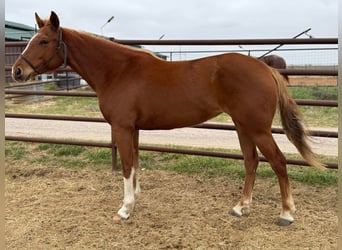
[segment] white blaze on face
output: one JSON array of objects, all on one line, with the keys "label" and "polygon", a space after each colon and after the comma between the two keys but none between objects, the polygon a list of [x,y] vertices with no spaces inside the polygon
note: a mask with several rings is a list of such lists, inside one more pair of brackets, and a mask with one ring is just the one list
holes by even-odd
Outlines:
[{"label": "white blaze on face", "polygon": [[130,214],[133,210],[135,202],[135,196],[134,198],[135,192],[133,182],[135,171],[134,167],[132,167],[131,173],[129,178],[128,179],[124,178],[124,196],[123,205],[119,211],[118,210],[118,214],[121,218],[125,219],[128,219],[130,215]]},{"label": "white blaze on face", "polygon": [[[35,40],[35,38],[38,34],[38,33],[34,35],[29,41],[25,48],[21,54],[24,54],[27,50],[29,48],[30,44],[31,43],[34,38]],[[15,74],[14,69],[14,65],[12,68],[12,76],[16,75]]]},{"label": "white blaze on face", "polygon": [[22,53],[23,55],[29,47],[31,42],[34,40],[32,39],[35,39],[38,34],[37,32],[29,41],[27,45]]}]

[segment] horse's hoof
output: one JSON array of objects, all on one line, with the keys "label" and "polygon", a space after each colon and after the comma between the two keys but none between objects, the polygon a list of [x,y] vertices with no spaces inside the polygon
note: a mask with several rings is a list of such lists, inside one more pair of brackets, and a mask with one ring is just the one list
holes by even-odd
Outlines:
[{"label": "horse's hoof", "polygon": [[127,219],[122,218],[120,215],[116,214],[113,218],[114,223],[115,222],[118,222],[126,220]]},{"label": "horse's hoof", "polygon": [[236,217],[240,217],[243,215],[239,213],[233,209],[230,211],[230,213],[231,215]]},{"label": "horse's hoof", "polygon": [[279,218],[277,222],[277,225],[280,226],[290,226],[288,225],[292,224],[293,221],[288,220],[281,218]]}]

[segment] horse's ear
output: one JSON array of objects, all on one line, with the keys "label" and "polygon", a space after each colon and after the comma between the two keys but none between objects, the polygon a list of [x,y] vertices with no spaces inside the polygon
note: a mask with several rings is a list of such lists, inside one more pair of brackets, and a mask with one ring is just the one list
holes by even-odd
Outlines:
[{"label": "horse's ear", "polygon": [[59,29],[59,25],[60,25],[58,16],[57,15],[54,11],[51,11],[50,20],[51,25],[57,30]]},{"label": "horse's ear", "polygon": [[35,13],[35,16],[36,22],[39,28],[43,27],[45,24],[41,19],[37,13]]}]

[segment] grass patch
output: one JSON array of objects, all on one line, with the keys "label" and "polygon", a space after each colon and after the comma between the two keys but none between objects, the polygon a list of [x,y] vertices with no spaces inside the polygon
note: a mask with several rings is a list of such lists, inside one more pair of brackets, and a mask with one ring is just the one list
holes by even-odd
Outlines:
[{"label": "grass patch", "polygon": [[338,96],[338,87],[336,86],[292,86],[288,88],[291,96],[295,99],[304,99],[323,100],[337,100]]},{"label": "grass patch", "polygon": [[320,107],[304,106],[300,106],[300,109],[303,115],[304,120],[308,128],[309,127],[321,127],[334,128],[338,127],[338,108],[336,107]]},{"label": "grass patch", "polygon": [[[141,167],[149,169],[160,169],[174,171],[181,173],[192,174],[198,174],[210,178],[215,177],[226,176],[243,179],[245,176],[245,172],[244,165],[242,160],[238,160],[210,157],[184,155],[167,153],[147,152],[142,152],[140,159]],[[312,167],[305,167],[288,165],[288,173],[290,180],[294,180],[311,185],[337,185],[338,175],[338,171],[330,169],[323,171],[318,170]],[[257,178],[272,178],[276,179],[276,176],[268,163],[264,162],[260,162],[257,171]],[[321,161],[337,162],[337,157],[320,157]],[[301,159],[298,155],[291,154],[286,156],[293,159]],[[230,151],[230,153],[239,153],[239,151]]]},{"label": "grass patch", "polygon": [[104,165],[111,166],[112,162],[112,158],[111,149],[95,148],[90,149],[85,152],[86,161],[92,164],[99,164]]},{"label": "grass patch", "polygon": [[36,114],[45,114],[66,115],[75,116],[98,117],[102,117],[98,104],[97,98],[83,97],[45,97],[38,102],[25,103],[25,105],[20,104],[10,101],[6,101],[5,106],[6,112],[11,113]]},{"label": "grass patch", "polygon": [[10,158],[12,161],[16,161],[24,159],[27,156],[28,152],[27,147],[26,149],[25,144],[17,142],[10,142],[11,147],[5,147],[5,156],[6,158]]},{"label": "grass patch", "polygon": [[68,145],[48,144],[38,144],[37,146],[37,150],[45,151],[49,154],[51,154],[58,157],[59,156],[77,156],[81,154],[85,149],[82,147],[72,145]]},{"label": "grass patch", "polygon": [[[141,163],[141,167],[152,169],[156,168],[159,169],[175,171],[180,173],[195,174],[200,174],[208,177],[229,176],[240,177],[240,178],[244,177],[244,171],[243,162],[229,159],[199,156],[186,155],[167,153],[158,153],[144,152],[140,154],[144,156],[144,160],[142,165]],[[152,163],[151,165],[147,165],[146,162]],[[152,158],[147,161],[146,158]]]},{"label": "grass patch", "polygon": [[337,185],[338,179],[338,171],[336,170],[326,170],[322,172],[322,171],[315,169],[311,168],[307,169],[303,167],[303,168],[296,166],[290,166],[288,169],[289,176],[290,180],[295,180],[304,183],[314,185],[322,185],[326,186],[331,185]]},{"label": "grass patch", "polygon": [[[42,165],[48,167],[63,167],[76,169],[79,168],[89,168],[98,171],[110,170],[112,163],[111,149],[68,145],[38,144],[18,142],[6,142],[5,148],[6,150],[6,163],[9,164],[13,163],[20,164],[21,161],[25,161],[25,163]],[[159,169],[194,175],[200,175],[209,178],[225,176],[242,179],[245,177],[245,173],[243,161],[238,160],[177,154],[140,151],[140,164],[141,168],[152,169]],[[337,185],[338,175],[337,170],[332,170],[320,171],[310,167],[288,166],[289,179],[312,185]],[[277,178],[268,163],[260,163],[257,172],[258,178]],[[337,157],[320,157],[321,161],[337,162]],[[293,159],[300,158],[298,155],[286,155]],[[229,153],[239,153],[239,151],[234,150]],[[118,168],[122,167],[118,159]]]}]

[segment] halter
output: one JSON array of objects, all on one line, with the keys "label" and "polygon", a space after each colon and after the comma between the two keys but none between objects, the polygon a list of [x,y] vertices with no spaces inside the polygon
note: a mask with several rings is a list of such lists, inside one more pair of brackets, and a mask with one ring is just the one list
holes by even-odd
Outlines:
[{"label": "halter", "polygon": [[62,32],[60,28],[58,31],[58,37],[59,37],[58,41],[58,45],[55,51],[55,54],[43,65],[39,67],[35,67],[23,54],[20,54],[20,56],[34,71],[38,75],[43,73],[43,69],[47,67],[50,63],[59,53],[63,46],[64,50],[64,54],[63,67],[65,68],[67,65],[67,45],[63,42],[62,37]]}]

